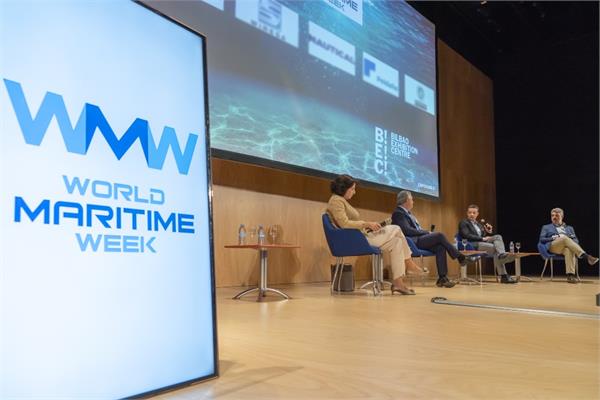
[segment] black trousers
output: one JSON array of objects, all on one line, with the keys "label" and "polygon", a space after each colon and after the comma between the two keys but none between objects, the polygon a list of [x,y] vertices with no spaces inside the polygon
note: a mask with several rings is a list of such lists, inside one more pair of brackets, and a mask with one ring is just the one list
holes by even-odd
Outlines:
[{"label": "black trousers", "polygon": [[457,259],[461,253],[449,242],[443,233],[439,232],[434,232],[428,234],[412,238],[418,248],[431,251],[431,252],[435,253],[436,259],[436,265],[439,277],[443,277],[447,275],[448,271],[446,253],[453,259]]}]

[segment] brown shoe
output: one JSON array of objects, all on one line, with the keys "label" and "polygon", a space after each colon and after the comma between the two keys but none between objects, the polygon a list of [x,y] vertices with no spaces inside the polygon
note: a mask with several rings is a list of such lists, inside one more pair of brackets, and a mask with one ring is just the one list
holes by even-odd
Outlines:
[{"label": "brown shoe", "polygon": [[592,266],[598,263],[599,259],[599,258],[591,256],[592,255],[587,255],[587,260],[588,264]]}]

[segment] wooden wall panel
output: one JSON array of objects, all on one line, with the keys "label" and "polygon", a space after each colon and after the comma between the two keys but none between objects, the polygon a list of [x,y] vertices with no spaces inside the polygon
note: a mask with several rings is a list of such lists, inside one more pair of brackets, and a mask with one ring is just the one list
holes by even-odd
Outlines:
[{"label": "wooden wall panel", "polygon": [[[224,249],[224,245],[236,243],[238,226],[241,222],[247,226],[261,224],[266,226],[277,224],[282,228],[279,241],[300,244],[301,250],[273,250],[269,256],[269,283],[321,282],[329,279],[329,265],[334,261],[329,253],[322,230],[321,217],[329,197],[329,180],[214,158],[212,163],[213,179],[215,258],[217,287],[253,285],[257,282],[259,261],[257,252],[252,250]],[[495,175],[493,113],[493,90],[492,81],[442,42],[438,41],[439,144],[440,150],[441,197],[439,201],[416,198],[414,211],[424,227],[433,223],[450,238],[456,233],[458,221],[464,216],[467,203],[478,203],[482,217],[495,223]],[[366,220],[381,220],[389,216],[395,205],[395,193],[360,187],[352,201]],[[347,260],[355,264],[355,274],[358,279],[365,279],[371,274],[368,256]],[[450,262],[450,273],[457,273],[457,262]],[[433,260],[429,259],[426,264],[435,276]]]}]

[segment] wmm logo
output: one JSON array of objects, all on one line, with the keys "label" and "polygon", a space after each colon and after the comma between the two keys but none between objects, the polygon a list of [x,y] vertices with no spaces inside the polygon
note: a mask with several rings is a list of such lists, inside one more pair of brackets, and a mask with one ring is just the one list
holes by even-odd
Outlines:
[{"label": "wmm logo", "polygon": [[162,170],[169,148],[171,148],[178,170],[180,174],[187,175],[199,135],[190,133],[183,151],[180,146],[174,128],[165,125],[157,147],[152,135],[148,121],[137,117],[119,140],[115,134],[99,107],[86,102],[74,128],[71,122],[61,95],[50,92],[46,93],[35,118],[33,119],[20,83],[4,79],[5,84],[14,110],[24,138],[27,144],[40,146],[53,117],[55,117],[68,153],[87,154],[95,132],[99,131],[104,137],[117,159],[121,159],[138,138],[143,150],[148,167],[155,169]]}]

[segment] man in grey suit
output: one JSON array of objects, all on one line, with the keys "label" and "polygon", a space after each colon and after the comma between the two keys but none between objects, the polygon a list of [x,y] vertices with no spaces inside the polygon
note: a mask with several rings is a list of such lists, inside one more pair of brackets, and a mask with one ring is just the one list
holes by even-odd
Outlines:
[{"label": "man in grey suit", "polygon": [[573,227],[563,222],[564,212],[561,208],[555,208],[551,210],[551,224],[544,225],[541,230],[540,237],[540,241],[550,253],[559,254],[564,255],[567,275],[567,281],[570,283],[578,283],[575,273],[578,259],[586,259],[589,265],[595,265],[600,259],[587,254],[580,246]]},{"label": "man in grey suit", "polygon": [[459,233],[462,238],[467,240],[478,250],[484,251],[489,254],[493,255],[494,265],[498,274],[501,278],[501,283],[510,284],[518,283],[514,278],[508,275],[505,264],[514,261],[515,256],[506,252],[502,236],[498,234],[492,234],[492,228],[490,224],[481,225],[477,220],[479,213],[479,206],[472,204],[467,207],[467,218],[459,222]]}]

